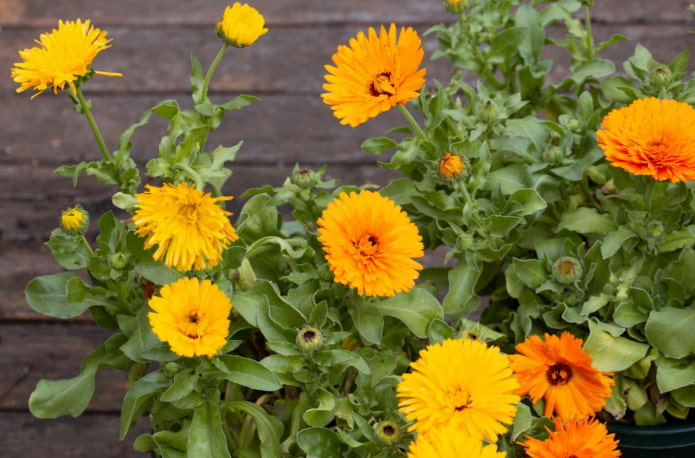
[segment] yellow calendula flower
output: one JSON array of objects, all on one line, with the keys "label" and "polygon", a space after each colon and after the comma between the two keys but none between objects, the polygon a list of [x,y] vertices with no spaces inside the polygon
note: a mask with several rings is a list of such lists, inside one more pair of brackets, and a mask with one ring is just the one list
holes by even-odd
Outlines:
[{"label": "yellow calendula flower", "polygon": [[378,36],[375,28],[369,28],[366,36],[362,31],[349,42],[349,46],[341,45],[332,57],[333,65],[325,65],[326,72],[323,99],[331,108],[341,124],[345,124],[355,127],[399,104],[403,104],[419,96],[418,92],[425,83],[426,69],[419,69],[424,53],[421,40],[416,31],[410,27],[401,29],[398,36],[396,24],[391,24],[388,30],[382,25]]},{"label": "yellow calendula flower", "polygon": [[61,229],[66,233],[74,235],[79,234],[85,234],[89,224],[89,215],[85,209],[79,204],[74,207],[67,209],[61,213],[60,222]]},{"label": "yellow calendula flower", "polygon": [[239,48],[246,47],[254,43],[261,35],[265,34],[268,30],[265,26],[265,19],[256,9],[246,4],[236,2],[230,7],[226,7],[222,19],[217,25],[217,33],[226,43]]},{"label": "yellow calendula flower", "polygon": [[438,172],[441,177],[447,179],[453,179],[459,177],[463,173],[464,169],[464,163],[463,159],[459,155],[452,153],[448,153],[440,159],[438,166]]},{"label": "yellow calendula flower", "polygon": [[588,458],[615,458],[620,457],[621,453],[618,449],[618,442],[613,434],[609,434],[604,424],[595,419],[564,421],[558,418],[554,418],[555,431],[546,428],[550,436],[544,440],[528,437],[526,441],[520,443],[525,449],[527,456],[531,458],[548,458],[565,457]]},{"label": "yellow calendula flower", "polygon": [[105,38],[108,33],[92,26],[90,20],[82,21],[78,19],[74,21],[59,21],[58,30],[54,29],[49,33],[42,34],[36,42],[41,46],[18,51],[22,62],[15,63],[11,71],[11,78],[21,86],[15,91],[21,92],[31,88],[38,92],[32,96],[32,99],[51,87],[55,93],[64,89],[66,85],[75,93],[80,78],[91,76],[92,72],[97,74],[111,76],[121,76],[120,73],[94,71],[91,66],[93,60],[99,52],[109,47],[108,43],[113,40]]},{"label": "yellow calendula flower", "polygon": [[160,187],[146,185],[147,191],[136,195],[137,202],[133,221],[136,227],[136,235],[146,237],[144,245],[146,249],[157,246],[153,259],[158,260],[163,258],[166,265],[182,271],[193,269],[200,270],[207,266],[214,267],[222,258],[222,251],[232,242],[239,239],[228,218],[231,213],[222,209],[216,202],[229,200],[233,197],[213,197],[185,183],[174,185],[167,183]]},{"label": "yellow calendula flower", "polygon": [[358,293],[370,296],[392,296],[396,293],[409,291],[414,285],[422,266],[413,259],[424,255],[422,240],[417,227],[394,201],[375,192],[363,191],[359,193],[342,193],[327,206],[317,223],[319,235],[318,240],[322,243],[330,269],[333,271],[335,281],[357,289]]},{"label": "yellow calendula flower", "polygon": [[465,430],[448,425],[440,428],[436,428],[430,431],[418,433],[417,439],[409,445],[407,456],[410,458],[439,458],[448,457],[457,458],[461,457],[470,458],[504,458],[507,456],[505,452],[500,452],[494,444],[484,445],[482,440],[478,437],[473,437],[467,434]]},{"label": "yellow calendula flower", "polygon": [[411,364],[412,371],[403,375],[396,389],[399,400],[399,409],[409,421],[416,421],[409,429],[424,433],[428,433],[448,425],[459,430],[461,435],[496,443],[498,435],[505,433],[512,422],[517,410],[516,404],[521,398],[514,392],[520,387],[509,365],[509,359],[496,347],[475,340],[448,339],[427,347],[419,353],[419,359]]},{"label": "yellow calendula flower", "polygon": [[208,279],[200,281],[195,278],[184,278],[162,287],[158,296],[153,296],[148,303],[153,312],[148,312],[148,319],[155,335],[162,341],[168,343],[172,351],[178,355],[187,357],[200,356],[214,356],[226,343],[230,324],[229,317],[232,305],[227,295]]}]

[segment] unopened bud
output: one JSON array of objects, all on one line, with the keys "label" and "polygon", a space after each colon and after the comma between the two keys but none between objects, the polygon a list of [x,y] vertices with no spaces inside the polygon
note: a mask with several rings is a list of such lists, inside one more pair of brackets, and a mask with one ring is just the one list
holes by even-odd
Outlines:
[{"label": "unopened bud", "polygon": [[583,268],[580,262],[577,258],[569,256],[564,256],[555,261],[552,268],[552,276],[555,281],[562,284],[570,284],[575,282],[583,277]]},{"label": "unopened bud", "polygon": [[489,99],[479,104],[478,109],[478,115],[481,120],[485,122],[489,123],[499,118],[500,112],[498,105],[493,101]]},{"label": "unopened bud", "polygon": [[448,180],[459,178],[464,172],[466,170],[465,163],[462,157],[453,153],[448,153],[439,160],[438,169],[438,173],[441,178]]},{"label": "unopened bud", "polygon": [[658,65],[650,69],[650,79],[653,84],[658,87],[662,87],[666,86],[672,82],[672,73],[669,67],[664,65]]},{"label": "unopened bud", "polygon": [[296,344],[305,352],[310,353],[320,349],[323,345],[323,336],[320,330],[311,326],[304,326],[298,333],[296,337]]},{"label": "unopened bud", "polygon": [[110,257],[109,261],[111,265],[114,269],[122,269],[126,267],[127,263],[127,257],[125,254],[121,253],[116,253]]},{"label": "unopened bud", "polygon": [[74,207],[66,210],[62,212],[60,220],[61,228],[65,233],[72,235],[84,235],[88,229],[89,221],[89,216],[86,210],[79,204]]},{"label": "unopened bud", "polygon": [[551,164],[555,164],[560,162],[564,157],[564,153],[562,149],[556,146],[551,146],[544,154],[546,161]]},{"label": "unopened bud", "polygon": [[654,220],[647,223],[647,232],[650,237],[656,238],[662,236],[664,232],[664,225],[660,221]]},{"label": "unopened bud", "polygon": [[388,421],[384,421],[377,424],[375,431],[375,438],[377,442],[385,446],[393,447],[399,444],[401,437],[401,432],[400,427],[396,424],[392,422]]},{"label": "unopened bud", "polygon": [[244,258],[241,263],[237,270],[237,274],[236,278],[235,285],[239,290],[244,291],[250,290],[254,285],[257,278],[249,260],[246,258]]},{"label": "unopened bud", "polygon": [[469,234],[463,234],[459,236],[458,237],[456,243],[458,248],[461,250],[466,250],[470,248],[472,246],[473,242],[473,237]]},{"label": "unopened bud", "polygon": [[295,169],[290,178],[290,182],[295,185],[301,188],[306,189],[310,189],[315,187],[319,183],[319,179],[317,175],[314,171],[307,169]]}]

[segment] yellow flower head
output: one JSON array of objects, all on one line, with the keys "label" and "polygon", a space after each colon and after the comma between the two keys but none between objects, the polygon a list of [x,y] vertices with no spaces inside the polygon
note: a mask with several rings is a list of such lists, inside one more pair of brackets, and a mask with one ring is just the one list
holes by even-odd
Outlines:
[{"label": "yellow flower head", "polygon": [[419,359],[411,364],[412,372],[404,374],[397,388],[399,400],[399,409],[409,421],[416,420],[410,429],[427,434],[448,425],[460,431],[460,435],[495,442],[498,436],[506,432],[516,413],[516,405],[520,398],[515,392],[519,385],[509,365],[508,357],[500,352],[498,348],[475,340],[448,339],[440,343],[431,345],[420,352]]},{"label": "yellow flower head", "polygon": [[218,34],[226,43],[239,48],[246,47],[254,43],[261,35],[265,34],[269,30],[265,27],[265,19],[256,9],[246,4],[236,2],[230,7],[226,7],[222,19],[217,25],[217,30]]},{"label": "yellow flower head", "polygon": [[506,458],[506,453],[498,451],[494,444],[488,445],[484,445],[480,438],[468,435],[465,430],[448,425],[442,427],[419,433],[416,440],[410,444],[407,455],[410,458],[441,458],[445,457],[486,458]]},{"label": "yellow flower head", "polygon": [[382,196],[378,192],[362,191],[358,193],[342,193],[329,204],[318,221],[319,240],[323,245],[328,263],[334,274],[335,281],[357,289],[359,294],[370,296],[392,296],[397,292],[408,291],[412,288],[422,266],[413,259],[424,255],[422,240],[417,228],[410,220],[407,214],[390,199]]},{"label": "yellow flower head", "polygon": [[521,387],[518,394],[530,396],[534,403],[543,398],[545,402],[544,415],[549,417],[554,413],[563,420],[591,417],[602,409],[611,393],[611,387],[615,382],[605,373],[601,373],[592,366],[592,359],[582,348],[582,340],[575,337],[565,330],[560,337],[554,335],[544,334],[545,342],[538,336],[531,336],[525,341],[516,346],[519,355],[510,355],[511,365],[519,380]]},{"label": "yellow flower head", "polygon": [[66,233],[74,235],[79,234],[85,234],[88,228],[89,222],[89,215],[85,209],[79,204],[74,207],[67,209],[62,212],[60,220],[61,229]]},{"label": "yellow flower head", "polygon": [[604,424],[595,419],[587,420],[564,421],[554,417],[555,431],[551,431],[546,428],[549,434],[548,438],[542,441],[528,436],[526,441],[520,443],[525,449],[527,455],[532,458],[574,457],[579,458],[616,458],[622,455],[617,449],[618,443],[614,438],[614,434],[609,434]]},{"label": "yellow flower head", "polygon": [[636,100],[629,106],[611,111],[602,121],[602,128],[596,132],[599,146],[604,150],[606,158],[614,166],[619,167],[635,175],[649,175],[658,180],[669,180],[673,182],[688,180],[695,180],[695,110],[690,104],[671,100],[661,100],[654,97]]},{"label": "yellow flower head", "polygon": [[[101,30],[92,26],[89,19],[83,23],[78,19],[74,21],[59,21],[58,30],[54,29],[49,33],[41,34],[40,39],[35,42],[41,46],[18,51],[22,62],[15,63],[11,71],[11,78],[21,86],[15,91],[21,92],[31,88],[38,92],[32,96],[32,99],[42,93],[49,88],[53,88],[54,93],[64,89],[67,84],[74,94],[80,78],[92,76],[91,63],[99,52],[109,47],[110,39],[106,39],[107,32]],[[93,71],[97,74],[111,76],[121,76],[120,73]]]},{"label": "yellow flower head", "polygon": [[462,157],[456,154],[452,153],[447,153],[444,157],[440,159],[438,166],[438,172],[441,177],[445,179],[453,179],[459,177],[463,173],[464,169],[464,163]]},{"label": "yellow flower head", "polygon": [[158,296],[151,297],[148,304],[153,311],[148,313],[148,318],[153,331],[162,342],[168,343],[172,351],[178,355],[187,357],[200,356],[214,356],[226,343],[230,324],[229,317],[232,305],[227,295],[208,279],[200,281],[195,278],[182,278],[171,284],[163,286]]},{"label": "yellow flower head", "polygon": [[137,229],[135,233],[146,238],[144,245],[146,249],[157,246],[153,259],[158,260],[164,258],[165,265],[176,267],[179,271],[204,269],[206,264],[213,268],[222,258],[222,253],[229,243],[239,239],[228,218],[231,213],[222,209],[216,202],[233,199],[230,197],[213,197],[208,193],[204,193],[184,182],[177,185],[165,184],[160,187],[146,185],[147,191],[136,195],[137,202],[133,220]]},{"label": "yellow flower head", "polygon": [[369,28],[367,36],[362,32],[349,41],[349,46],[341,45],[332,57],[334,66],[326,65],[325,68],[328,73],[325,77],[326,82],[322,88],[328,92],[322,94],[323,102],[329,105],[340,122],[354,127],[399,104],[403,104],[419,96],[418,91],[424,86],[426,69],[418,69],[422,61],[424,53],[421,40],[416,31],[411,28],[402,28],[398,37],[395,24],[391,24],[388,30],[382,25],[379,36],[374,28]]}]

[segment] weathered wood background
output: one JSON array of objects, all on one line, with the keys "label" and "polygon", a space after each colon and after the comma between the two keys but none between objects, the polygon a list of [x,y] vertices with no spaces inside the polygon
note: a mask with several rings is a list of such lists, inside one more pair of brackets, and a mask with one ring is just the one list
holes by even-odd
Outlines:
[{"label": "weathered wood background", "polygon": [[[219,0],[0,0],[0,67],[6,74],[0,81],[0,279],[0,457],[137,457],[131,446],[134,437],[148,428],[144,421],[122,442],[117,441],[120,402],[124,391],[124,374],[108,370],[98,375],[96,393],[87,413],[78,419],[36,420],[27,411],[27,398],[39,379],[76,376],[81,359],[107,337],[85,317],[62,323],[33,313],[24,300],[23,288],[33,276],[60,271],[44,244],[64,207],[80,203],[95,214],[109,207],[112,188],[84,178],[75,189],[70,180],[52,174],[57,165],[100,158],[85,120],[75,113],[66,97],[46,93],[31,101],[29,93],[16,94],[8,70],[18,59],[17,50],[33,46],[34,37],[57,26],[57,19],[91,19],[95,25],[108,31],[114,46],[97,56],[95,69],[125,73],[123,78],[96,77],[84,88],[107,143],[113,149],[120,133],[162,98],[175,98],[188,107],[189,55],[194,52],[206,68],[220,46],[213,29],[228,1]],[[396,113],[387,113],[355,129],[339,125],[320,97],[325,65],[337,46],[368,26],[391,22],[412,26],[422,33],[435,24],[452,20],[437,0],[249,0],[266,18],[270,31],[250,48],[228,51],[211,84],[212,98],[223,101],[243,92],[261,97],[262,101],[226,117],[224,125],[209,142],[230,145],[245,140],[226,191],[237,196],[247,188],[267,184],[279,185],[296,163],[315,168],[328,163],[330,175],[350,184],[383,183],[389,178],[359,146],[362,141],[402,122]],[[595,35],[602,40],[617,32],[630,37],[603,55],[618,62],[631,55],[637,42],[644,43],[661,62],[668,62],[684,49],[695,50],[695,23],[686,9],[688,0],[597,0],[593,10]],[[152,157],[166,125],[156,122],[135,134],[133,155],[141,164]],[[426,62],[429,78],[446,79],[448,71],[445,61]],[[566,72],[566,56],[551,54],[556,75]],[[429,56],[437,46],[434,36],[426,36],[425,49]],[[235,199],[236,212],[243,201]]]}]

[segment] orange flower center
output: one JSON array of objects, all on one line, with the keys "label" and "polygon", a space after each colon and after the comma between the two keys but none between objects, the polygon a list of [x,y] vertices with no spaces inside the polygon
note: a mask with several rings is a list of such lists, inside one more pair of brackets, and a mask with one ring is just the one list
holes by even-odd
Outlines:
[{"label": "orange flower center", "polygon": [[456,411],[460,411],[465,409],[471,405],[472,401],[469,391],[459,386],[454,387],[449,389],[447,393],[448,403],[453,406]]},{"label": "orange flower center", "polygon": [[377,239],[371,234],[366,234],[361,236],[359,240],[353,243],[354,246],[358,251],[361,256],[367,258],[371,258],[379,253],[379,245]]},{"label": "orange flower center", "polygon": [[194,311],[189,313],[186,317],[186,321],[187,321],[184,325],[185,328],[182,333],[191,339],[199,339],[198,325],[200,318],[197,312]]},{"label": "orange flower center", "polygon": [[198,212],[199,204],[196,202],[186,202],[181,206],[180,213],[189,223],[194,224],[198,221],[199,216]]},{"label": "orange flower center", "polygon": [[568,383],[571,379],[573,375],[571,367],[569,365],[562,363],[557,363],[549,368],[546,373],[547,381],[552,385],[564,385]]},{"label": "orange flower center", "polygon": [[652,140],[647,143],[648,147],[646,151],[649,161],[653,163],[657,168],[661,168],[664,156],[666,155],[666,151],[668,147],[665,141],[658,139],[660,140]]},{"label": "orange flower center", "polygon": [[373,97],[377,97],[381,95],[386,94],[390,96],[395,94],[396,90],[394,85],[391,79],[391,72],[386,71],[378,74],[373,80],[369,86],[369,92]]}]

